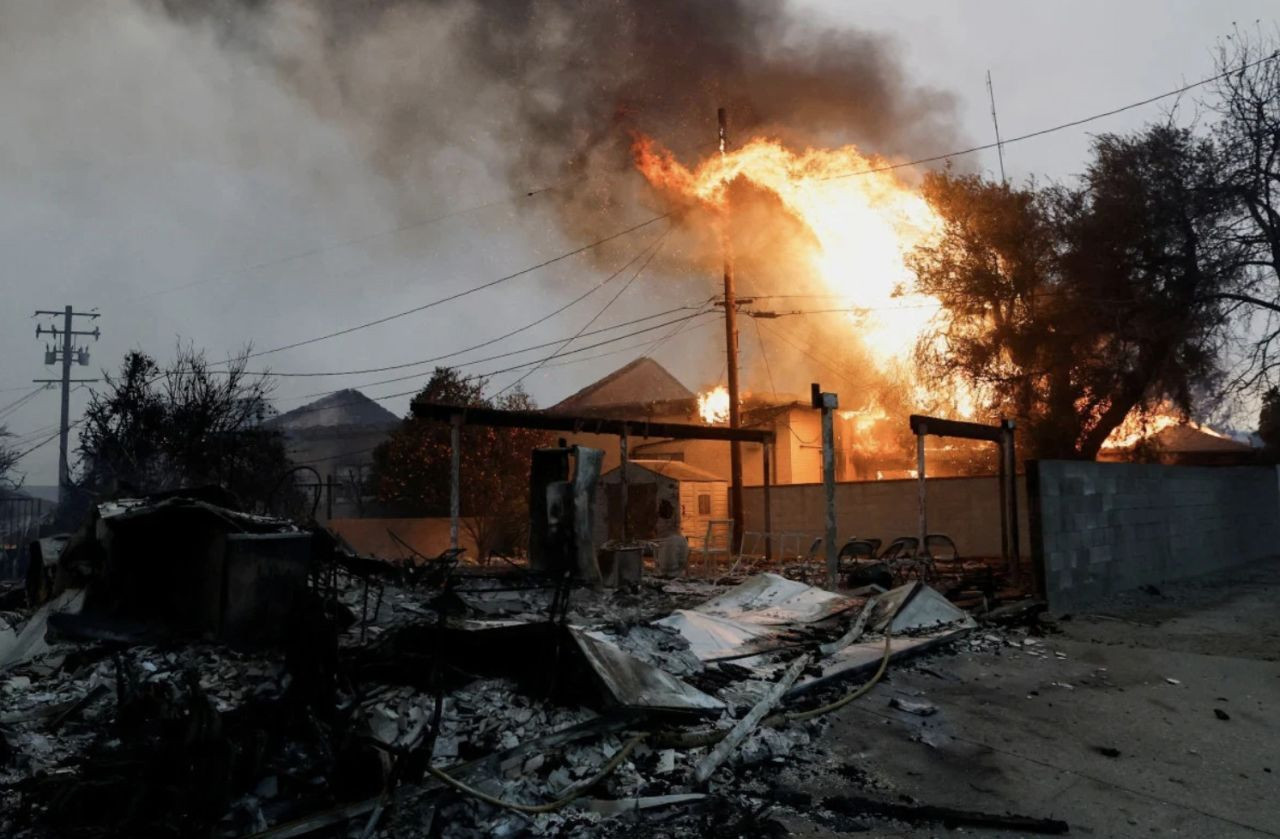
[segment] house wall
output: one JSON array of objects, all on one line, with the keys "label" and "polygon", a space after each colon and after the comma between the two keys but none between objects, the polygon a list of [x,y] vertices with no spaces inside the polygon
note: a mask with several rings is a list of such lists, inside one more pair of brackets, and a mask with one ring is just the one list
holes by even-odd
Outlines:
[{"label": "house wall", "polygon": [[822,481],[821,432],[821,415],[819,411],[805,407],[793,407],[776,418],[774,425],[776,440],[775,448],[778,462],[777,483],[788,484],[817,483]]},{"label": "house wall", "polygon": [[[704,482],[682,481],[679,485],[681,531],[693,547],[701,547],[706,539],[708,520],[725,520],[729,518],[728,484],[723,482]],[[699,514],[698,509],[698,497],[702,493],[710,496],[710,514]]]},{"label": "house wall", "polygon": [[1280,545],[1280,493],[1275,466],[1203,467],[1061,461],[1028,461],[1028,475],[1032,493],[1033,551],[1043,575],[1043,587],[1052,609],[1082,609],[1115,592],[1210,573],[1276,554]]},{"label": "house wall", "polygon": [[[726,442],[705,440],[670,440],[647,443],[633,438],[632,451],[634,457],[640,459],[663,459],[675,454],[675,459],[701,470],[728,480],[730,473],[730,444]],[[758,485],[762,483],[762,446],[757,443],[741,443],[744,485]]]},{"label": "house wall", "polygon": [[[1001,556],[999,485],[995,476],[927,479],[927,525],[930,533],[944,533],[954,539],[961,556]],[[836,483],[835,491],[837,530],[841,542],[852,537],[879,538],[886,543],[896,537],[918,533],[918,483],[912,479]],[[822,535],[825,527],[825,494],[822,484],[780,485],[771,488],[772,533],[804,534],[801,544],[806,550],[812,539]],[[763,488],[749,487],[744,490],[745,530],[763,532]],[[1030,549],[1025,481],[1018,479],[1019,534],[1023,557]]]}]

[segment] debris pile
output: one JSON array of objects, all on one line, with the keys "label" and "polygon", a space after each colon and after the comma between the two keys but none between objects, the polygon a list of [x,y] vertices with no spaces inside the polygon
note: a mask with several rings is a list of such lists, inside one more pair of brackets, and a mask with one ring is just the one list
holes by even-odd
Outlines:
[{"label": "debris pile", "polygon": [[[184,836],[299,836],[732,835],[776,832],[769,808],[790,807],[773,778],[778,768],[821,759],[827,712],[861,695],[894,661],[969,637],[975,621],[925,584],[833,594],[774,574],[758,574],[732,587],[687,581],[646,581],[623,592],[571,586],[568,578],[513,567],[480,573],[449,556],[404,567],[356,556],[325,535],[188,497],[103,505],[48,570],[50,599],[0,619],[0,833],[17,837]],[[908,713],[932,714],[933,705],[902,702]]]}]

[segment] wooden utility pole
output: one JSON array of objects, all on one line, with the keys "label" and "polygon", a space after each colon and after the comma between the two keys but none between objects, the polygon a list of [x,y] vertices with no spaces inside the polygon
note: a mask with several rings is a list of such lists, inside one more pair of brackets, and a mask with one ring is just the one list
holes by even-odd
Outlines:
[{"label": "wooden utility pole", "polygon": [[[722,209],[721,220],[726,347],[726,359],[729,401],[729,425],[732,430],[740,427],[738,352],[738,334],[736,324],[736,305],[727,184]],[[742,544],[744,524],[741,442],[734,440],[730,444],[730,501],[732,525],[731,553],[740,553]],[[727,153],[727,124],[726,109],[718,108],[718,142],[722,159]]]},{"label": "wooden utility pole", "polygon": [[825,501],[825,522],[824,537],[828,588],[835,589],[838,579],[838,553],[835,499],[835,476],[836,472],[833,415],[838,406],[837,394],[822,392],[819,383],[811,383],[811,405],[821,412],[822,446],[822,466]]},{"label": "wooden utility pole", "polygon": [[48,333],[56,340],[61,336],[62,346],[46,347],[46,364],[61,362],[62,370],[60,379],[35,379],[36,383],[61,383],[61,393],[58,477],[58,504],[65,502],[70,484],[68,455],[70,422],[69,417],[69,399],[72,383],[96,383],[96,379],[71,379],[71,366],[73,359],[83,366],[88,365],[90,356],[87,347],[76,348],[73,341],[76,336],[99,338],[100,330],[96,327],[91,331],[78,331],[73,329],[73,317],[99,318],[99,314],[94,312],[75,312],[72,306],[65,306],[62,311],[37,310],[35,316],[63,316],[64,322],[61,331],[56,325],[46,329],[38,324],[36,332],[37,336]]}]

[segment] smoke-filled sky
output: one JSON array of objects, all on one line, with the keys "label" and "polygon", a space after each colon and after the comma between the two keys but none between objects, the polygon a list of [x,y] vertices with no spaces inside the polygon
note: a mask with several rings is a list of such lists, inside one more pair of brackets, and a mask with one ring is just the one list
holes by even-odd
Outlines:
[{"label": "smoke-filled sky", "polygon": [[[0,9],[0,248],[4,255],[0,342],[0,407],[25,395],[30,378],[50,376],[30,313],[70,305],[99,312],[103,336],[75,376],[91,377],[135,347],[167,360],[181,339],[219,359],[247,345],[267,350],[402,311],[531,266],[663,212],[630,165],[627,150],[635,130],[654,135],[687,160],[714,148],[716,105],[729,107],[732,136],[763,132],[797,144],[857,143],[864,151],[899,157],[930,155],[992,139],[985,73],[992,72],[1003,135],[1011,136],[1141,99],[1211,74],[1213,41],[1237,24],[1275,26],[1272,2],[938,2],[558,0],[534,4],[479,0],[347,3],[337,0],[7,0]],[[256,359],[254,369],[311,372],[382,367],[441,355],[506,333],[562,307],[635,257],[663,231],[660,222],[484,292],[376,327]],[[666,252],[597,319],[593,329],[707,299],[716,281]],[[549,363],[522,383],[545,406],[644,352],[639,345],[664,329]],[[1080,169],[1088,153],[1088,131],[1077,129],[1006,148],[1009,176],[1064,178]],[[652,352],[691,388],[710,385],[723,374],[716,326],[694,324]],[[476,359],[574,334],[605,305],[639,262],[617,280],[534,328],[453,361]],[[412,390],[422,380],[367,384],[419,371],[412,368],[377,375],[279,379],[277,406],[286,411],[327,390],[359,386],[372,397]],[[50,389],[0,417],[25,449],[56,430],[58,398]],[[56,440],[23,460],[29,484],[55,482]],[[1157,105],[1088,126],[1091,131],[1133,129],[1162,112]],[[807,371],[777,362],[778,390],[804,392]],[[748,323],[741,339],[748,377],[758,374],[759,345]],[[463,367],[481,374],[540,357],[550,349]],[[982,153],[956,164],[994,172],[995,153]],[[404,395],[383,402],[399,414],[408,408]],[[88,392],[73,394],[72,416],[79,416]],[[495,375],[495,390],[525,371]]]}]

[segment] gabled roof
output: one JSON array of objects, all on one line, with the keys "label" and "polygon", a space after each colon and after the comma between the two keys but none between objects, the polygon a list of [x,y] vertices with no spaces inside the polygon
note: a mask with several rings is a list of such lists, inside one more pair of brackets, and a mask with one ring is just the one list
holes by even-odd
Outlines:
[{"label": "gabled roof", "polygon": [[323,397],[313,402],[280,415],[270,420],[266,425],[288,432],[310,429],[343,427],[348,428],[386,429],[398,423],[400,418],[357,390],[346,389]]},{"label": "gabled roof", "polygon": [[722,477],[680,461],[660,459],[650,460],[628,460],[628,468],[637,467],[678,481],[727,483],[726,479]]},{"label": "gabled roof", "polygon": [[571,413],[585,409],[640,405],[652,403],[696,399],[695,395],[660,364],[649,358],[643,356],[571,395],[549,409],[552,413]]},{"label": "gabled roof", "polygon": [[1213,452],[1249,452],[1253,450],[1249,445],[1222,435],[1205,431],[1190,424],[1180,424],[1165,428],[1148,438],[1161,451],[1172,453]]}]

